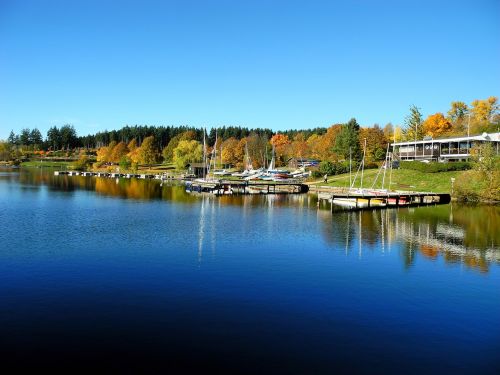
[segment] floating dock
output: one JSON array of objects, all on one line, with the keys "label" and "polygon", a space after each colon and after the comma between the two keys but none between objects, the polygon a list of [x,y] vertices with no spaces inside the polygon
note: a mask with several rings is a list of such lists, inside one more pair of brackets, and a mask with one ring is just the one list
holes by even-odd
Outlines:
[{"label": "floating dock", "polygon": [[287,181],[283,182],[253,181],[229,180],[199,181],[194,180],[186,182],[186,191],[200,193],[205,192],[217,195],[234,194],[296,194],[305,193],[309,190],[309,186],[298,181],[294,182]]},{"label": "floating dock", "polygon": [[94,172],[65,171],[55,171],[54,174],[55,175],[82,176],[89,177],[116,178],[124,178],[128,179],[131,178],[148,179],[171,180],[178,179],[180,177],[164,173],[162,174],[136,174],[126,173],[128,174],[120,173]]},{"label": "floating dock", "polygon": [[330,203],[332,212],[335,206],[353,210],[382,208],[393,207],[402,207],[426,205],[446,204],[450,202],[451,198],[450,194],[445,193],[423,192],[397,191],[367,190],[352,190],[339,188],[328,191],[318,191],[318,205],[325,201]]}]

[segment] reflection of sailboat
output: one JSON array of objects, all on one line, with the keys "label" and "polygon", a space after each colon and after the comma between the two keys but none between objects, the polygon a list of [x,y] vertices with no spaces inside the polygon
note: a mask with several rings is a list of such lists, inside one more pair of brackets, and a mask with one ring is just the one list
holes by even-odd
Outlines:
[{"label": "reflection of sailboat", "polygon": [[203,249],[203,245],[205,233],[205,208],[204,210],[205,202],[205,197],[202,198],[201,207],[199,221],[198,245],[198,262],[200,263],[202,259]]}]

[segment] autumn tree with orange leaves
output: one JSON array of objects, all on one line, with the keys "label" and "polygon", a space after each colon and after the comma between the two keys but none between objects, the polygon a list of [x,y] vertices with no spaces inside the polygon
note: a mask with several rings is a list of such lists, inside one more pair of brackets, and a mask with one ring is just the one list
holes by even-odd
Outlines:
[{"label": "autumn tree with orange leaves", "polygon": [[432,115],[429,115],[423,123],[424,133],[433,137],[439,137],[451,131],[453,127],[451,122],[441,113],[436,113]]},{"label": "autumn tree with orange leaves", "polygon": [[276,160],[276,164],[279,165],[283,165],[286,157],[288,153],[288,147],[291,143],[287,135],[282,134],[278,133],[273,136],[270,141],[271,145],[275,147]]}]

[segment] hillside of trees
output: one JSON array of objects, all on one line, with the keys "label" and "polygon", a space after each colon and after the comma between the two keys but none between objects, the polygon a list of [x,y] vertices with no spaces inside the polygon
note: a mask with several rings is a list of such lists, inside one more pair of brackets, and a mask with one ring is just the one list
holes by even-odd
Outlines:
[{"label": "hillside of trees", "polygon": [[[475,100],[469,105],[461,101],[452,102],[446,114],[440,113],[431,114],[424,120],[420,108],[412,105],[403,125],[394,127],[390,122],[383,127],[376,125],[362,128],[354,118],[346,123],[303,130],[291,130],[275,132],[269,129],[228,126],[210,129],[205,136],[208,153],[215,148],[222,163],[241,167],[246,147],[255,167],[265,165],[271,156],[271,151],[274,146],[278,165],[283,165],[291,158],[310,158],[332,163],[338,163],[349,159],[360,160],[366,141],[366,163],[375,162],[384,159],[388,143],[396,141],[421,139],[425,136],[439,137],[497,131],[500,120],[498,100],[495,96],[482,100]],[[90,157],[97,160],[96,167],[118,163],[127,169],[142,164],[173,163],[180,169],[188,163],[201,160],[203,149],[204,129],[187,126],[126,126],[118,130],[104,131],[84,136],[78,136],[74,126],[67,124],[59,128],[55,126],[51,127],[44,138],[39,130],[26,128],[16,135],[12,130],[8,139],[0,142],[0,160],[10,160],[37,153],[46,157],[53,155],[79,156],[84,166]]]}]

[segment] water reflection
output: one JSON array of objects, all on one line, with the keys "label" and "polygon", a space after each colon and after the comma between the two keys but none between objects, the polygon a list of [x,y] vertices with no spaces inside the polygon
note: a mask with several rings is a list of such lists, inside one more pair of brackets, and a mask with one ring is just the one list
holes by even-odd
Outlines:
[{"label": "water reflection", "polygon": [[456,204],[425,207],[349,212],[330,212],[329,207],[317,207],[317,200],[314,194],[291,195],[237,196],[230,195],[218,197],[186,194],[182,185],[162,184],[156,180],[116,179],[74,176],[54,176],[52,169],[25,170],[9,172],[2,171],[0,179],[5,182],[20,183],[22,190],[36,190],[46,185],[49,190],[71,193],[77,190],[93,191],[101,195],[132,199],[149,200],[155,199],[200,205],[198,228],[198,262],[202,260],[205,241],[209,240],[211,252],[215,255],[218,220],[220,220],[219,209],[224,206],[239,206],[240,224],[231,223],[235,225],[244,225],[245,231],[253,230],[252,223],[246,221],[250,209],[264,209],[262,217],[265,221],[267,234],[274,237],[279,235],[281,220],[277,212],[282,208],[294,208],[286,214],[294,215],[298,230],[303,230],[307,219],[312,212],[316,212],[318,225],[326,242],[334,248],[359,257],[368,251],[392,252],[396,247],[401,253],[405,267],[412,267],[418,258],[435,261],[442,258],[446,263],[460,263],[472,269],[487,273],[492,263],[500,264],[500,206],[465,206]]},{"label": "water reflection", "polygon": [[346,253],[357,251],[361,258],[363,251],[390,251],[396,242],[402,244],[402,257],[405,267],[412,267],[418,256],[434,261],[441,258],[447,263],[461,263],[470,268],[484,272],[488,272],[491,263],[500,264],[500,206],[468,206],[451,204],[437,206],[336,213],[332,213],[326,209],[319,209],[318,214],[322,220],[322,229],[325,239],[332,244],[342,243]]}]

